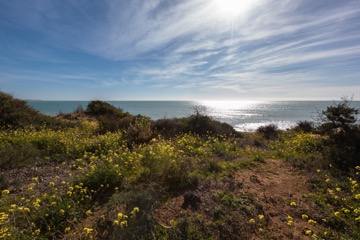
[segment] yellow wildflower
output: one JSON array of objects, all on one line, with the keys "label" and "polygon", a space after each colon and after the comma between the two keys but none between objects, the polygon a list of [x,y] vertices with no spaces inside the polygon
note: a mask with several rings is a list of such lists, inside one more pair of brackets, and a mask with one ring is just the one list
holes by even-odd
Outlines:
[{"label": "yellow wildflower", "polygon": [[28,212],[30,212],[30,209],[27,207],[25,207],[24,206],[23,211]]},{"label": "yellow wildflower", "polygon": [[36,229],[32,234],[36,236],[38,236],[39,235],[41,230],[40,229]]},{"label": "yellow wildflower", "polygon": [[138,211],[139,213],[139,208],[137,207],[133,207],[135,208],[131,211],[131,215],[134,216],[135,216]]},{"label": "yellow wildflower", "polygon": [[308,222],[310,224],[316,224],[317,222],[311,219],[309,219]]},{"label": "yellow wildflower", "polygon": [[6,195],[10,193],[10,191],[6,189],[2,191],[2,195]]},{"label": "yellow wildflower", "polygon": [[87,234],[90,234],[94,231],[92,230],[94,229],[85,227],[84,230]]},{"label": "yellow wildflower", "polygon": [[124,220],[120,222],[120,227],[123,227],[128,225],[127,222],[127,220]]},{"label": "yellow wildflower", "polygon": [[349,213],[350,211],[350,210],[346,208],[342,208],[342,211],[345,213]]}]

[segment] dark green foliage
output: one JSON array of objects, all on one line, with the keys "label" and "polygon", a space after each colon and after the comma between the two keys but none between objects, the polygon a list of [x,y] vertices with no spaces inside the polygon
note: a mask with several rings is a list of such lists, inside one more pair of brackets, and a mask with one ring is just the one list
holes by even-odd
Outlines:
[{"label": "dark green foliage", "polygon": [[236,133],[232,126],[228,124],[219,122],[220,121],[213,120],[211,117],[203,115],[193,115],[191,116],[190,116],[187,123],[188,125],[188,130],[189,132],[193,132],[199,134],[203,134],[212,133],[218,135],[229,135],[234,134]]},{"label": "dark green foliage", "polygon": [[294,128],[295,131],[309,133],[314,131],[315,130],[315,126],[314,122],[308,121],[299,121],[295,127]]},{"label": "dark green foliage", "polygon": [[145,143],[149,141],[154,137],[153,128],[153,122],[150,118],[139,115],[138,116],[132,117],[132,121],[131,122],[127,127],[127,129],[124,135],[124,136],[130,144],[140,144]]},{"label": "dark green foliage", "polygon": [[0,169],[10,169],[21,166],[25,166],[26,164],[33,163],[37,160],[40,160],[42,156],[41,152],[36,148],[33,144],[25,142],[19,143],[15,143],[13,144],[8,142],[4,142],[0,144]]},{"label": "dark green foliage", "polygon": [[79,106],[75,109],[74,109],[73,113],[78,114],[84,114],[85,112],[85,111],[82,106],[83,105],[77,105]]},{"label": "dark green foliage", "polygon": [[99,123],[99,132],[102,134],[108,132],[115,132],[121,129],[125,129],[129,126],[132,121],[132,116],[129,114],[122,111],[121,109],[117,108],[110,104],[99,100],[94,100],[96,101],[91,101],[88,105],[86,110],[86,114],[92,116],[96,117]]},{"label": "dark green foliage", "polygon": [[322,112],[321,118],[323,122],[319,128],[322,133],[328,136],[328,138],[325,143],[326,147],[324,152],[327,157],[334,165],[343,170],[348,170],[359,164],[360,154],[360,131],[359,126],[356,125],[358,110],[350,106],[351,101],[345,97],[341,102],[329,107]]},{"label": "dark green foliage", "polygon": [[179,133],[190,133],[190,132],[202,135],[208,134],[215,135],[239,135],[234,129],[231,125],[217,121],[208,116],[202,115],[192,115],[188,117],[183,118],[167,119],[163,119],[155,121],[154,127],[158,132],[164,136],[169,137],[174,136]]},{"label": "dark green foliage", "polygon": [[356,116],[359,112],[359,110],[350,106],[351,102],[348,98],[342,98],[342,101],[326,108],[326,110],[322,111],[320,118],[323,123],[320,127],[320,131],[321,130],[326,133],[332,132],[334,130],[340,128],[339,130],[348,131],[355,127],[355,124],[357,120],[357,116]]},{"label": "dark green foliage", "polygon": [[130,145],[134,143],[137,144],[148,142],[153,136],[152,128],[153,123],[150,118],[146,117],[140,115],[134,116],[115,107],[108,103],[102,101],[96,100],[89,103],[86,110],[86,114],[96,117],[99,123],[99,131],[102,135],[107,132],[115,132],[121,130],[125,130],[124,136],[128,141]]},{"label": "dark green foliage", "polygon": [[163,136],[167,137],[171,137],[176,135],[179,133],[183,133],[187,132],[185,124],[184,118],[181,119],[175,118],[171,119],[160,119],[155,121],[154,124],[154,130]]},{"label": "dark green foliage", "polygon": [[[109,219],[121,212],[129,216],[128,220],[128,226],[123,228],[120,227],[110,222],[110,226],[102,225],[107,223],[99,222],[99,229],[109,229],[102,234],[101,239],[148,239],[152,239],[155,225],[157,224],[151,216],[154,210],[159,206],[166,196],[165,191],[160,186],[153,184],[141,184],[131,188],[122,192],[113,195],[109,202],[106,205],[107,211],[111,214]],[[131,216],[131,212],[134,207],[139,207],[140,211],[135,216]]]},{"label": "dark green foliage", "polygon": [[127,114],[125,113],[121,110],[122,109],[117,108],[110,104],[109,103],[98,100],[94,100],[89,103],[86,110],[86,114],[87,114],[98,117],[104,115],[110,115],[120,117],[122,117]]},{"label": "dark green foliage", "polygon": [[129,116],[120,117],[116,115],[106,114],[107,115],[102,115],[97,117],[99,124],[99,131],[102,135],[103,134],[107,132],[115,132],[119,130],[126,129],[130,124],[132,120],[132,118],[133,117]]},{"label": "dark green foliage", "polygon": [[40,127],[45,125],[50,128],[55,129],[63,128],[71,126],[75,124],[63,121],[62,121],[52,117],[44,115],[27,105],[26,101],[20,100],[15,98],[9,94],[0,91],[0,127],[4,129],[13,128],[23,128],[27,126],[31,125],[36,128],[40,128]]},{"label": "dark green foliage", "polygon": [[278,129],[277,125],[273,124],[271,124],[264,126],[260,126],[257,130],[257,132],[263,135],[265,139],[270,140],[274,140],[278,138]]},{"label": "dark green foliage", "polygon": [[75,185],[79,185],[86,189],[90,190],[92,193],[92,199],[94,202],[97,201],[102,203],[106,202],[108,198],[115,192],[115,188],[120,188],[123,181],[123,176],[118,173],[112,164],[104,160],[99,159],[96,166],[94,170],[90,171],[89,174],[84,175],[75,181]]},{"label": "dark green foliage", "polygon": [[141,171],[138,179],[136,180],[140,183],[145,183],[152,182],[156,183],[160,186],[167,190],[172,191],[181,191],[187,189],[193,189],[197,187],[199,180],[198,175],[190,172],[194,167],[194,163],[191,162],[191,159],[186,159],[178,160],[176,165],[172,164],[172,159],[164,159],[161,161],[155,157],[146,154],[142,160],[143,169]]}]

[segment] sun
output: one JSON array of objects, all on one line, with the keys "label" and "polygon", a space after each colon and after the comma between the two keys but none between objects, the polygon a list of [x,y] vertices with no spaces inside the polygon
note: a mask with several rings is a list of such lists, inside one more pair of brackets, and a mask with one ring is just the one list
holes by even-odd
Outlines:
[{"label": "sun", "polygon": [[232,17],[241,15],[246,14],[253,8],[256,3],[256,0],[215,0],[215,6],[219,14],[226,16]]}]

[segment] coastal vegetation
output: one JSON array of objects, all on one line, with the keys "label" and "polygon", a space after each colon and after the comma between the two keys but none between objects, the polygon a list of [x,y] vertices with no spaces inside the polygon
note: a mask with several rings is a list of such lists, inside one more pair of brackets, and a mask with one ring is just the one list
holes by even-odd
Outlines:
[{"label": "coastal vegetation", "polygon": [[199,111],[185,118],[153,120],[145,116],[134,116],[105,102],[91,101],[86,109],[76,108],[72,114],[63,114],[53,117],[43,115],[27,105],[25,101],[17,99],[6,93],[0,93],[0,239],[281,239],[360,239],[360,129],[356,123],[357,109],[352,108],[348,99],[329,107],[321,113],[321,122],[300,122],[292,129],[281,131],[275,125],[263,126],[253,133],[238,133],[228,124],[219,122]]}]

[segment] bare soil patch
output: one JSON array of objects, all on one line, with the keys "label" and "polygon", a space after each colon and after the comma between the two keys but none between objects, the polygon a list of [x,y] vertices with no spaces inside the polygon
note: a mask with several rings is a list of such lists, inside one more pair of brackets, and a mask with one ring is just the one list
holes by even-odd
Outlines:
[{"label": "bare soil patch", "polygon": [[[165,228],[171,228],[171,221],[181,218],[197,217],[201,219],[205,222],[212,228],[212,232],[218,232],[217,239],[226,239],[226,235],[231,233],[233,238],[237,236],[239,230],[238,239],[311,239],[311,235],[324,229],[319,223],[309,223],[310,215],[314,221],[320,222],[322,218],[316,218],[314,202],[306,196],[311,193],[307,183],[308,177],[303,173],[295,169],[288,163],[283,160],[275,159],[268,159],[258,166],[247,169],[239,170],[229,176],[223,177],[204,183],[196,190],[196,194],[200,197],[201,201],[198,210],[186,209],[182,208],[185,199],[182,195],[173,197],[166,202],[159,208],[154,211],[153,218]],[[222,201],[225,199],[217,200],[214,196],[217,192],[221,192],[231,197],[237,206],[225,205],[230,203]],[[214,216],[214,209],[223,209],[223,213],[230,219],[222,221],[223,217]],[[303,219],[301,214],[309,214],[309,219]],[[241,235],[240,230],[247,230],[247,235]],[[248,221],[253,218],[256,222],[252,224]],[[264,215],[264,219],[259,219],[259,215]],[[222,225],[217,225],[213,222],[221,222]]]},{"label": "bare soil patch", "polygon": [[[258,167],[236,172],[235,181],[244,182],[244,191],[261,204],[267,221],[267,227],[264,231],[266,232],[265,236],[270,237],[270,239],[310,239],[306,234],[307,229],[315,232],[315,227],[319,231],[319,226],[313,227],[309,224],[307,219],[302,219],[302,214],[307,213],[315,208],[312,201],[306,197],[310,192],[307,186],[307,176],[295,169],[288,163],[283,160],[275,159],[269,159]],[[259,239],[259,235],[253,238],[254,239]],[[292,224],[288,224],[291,219]]]}]

